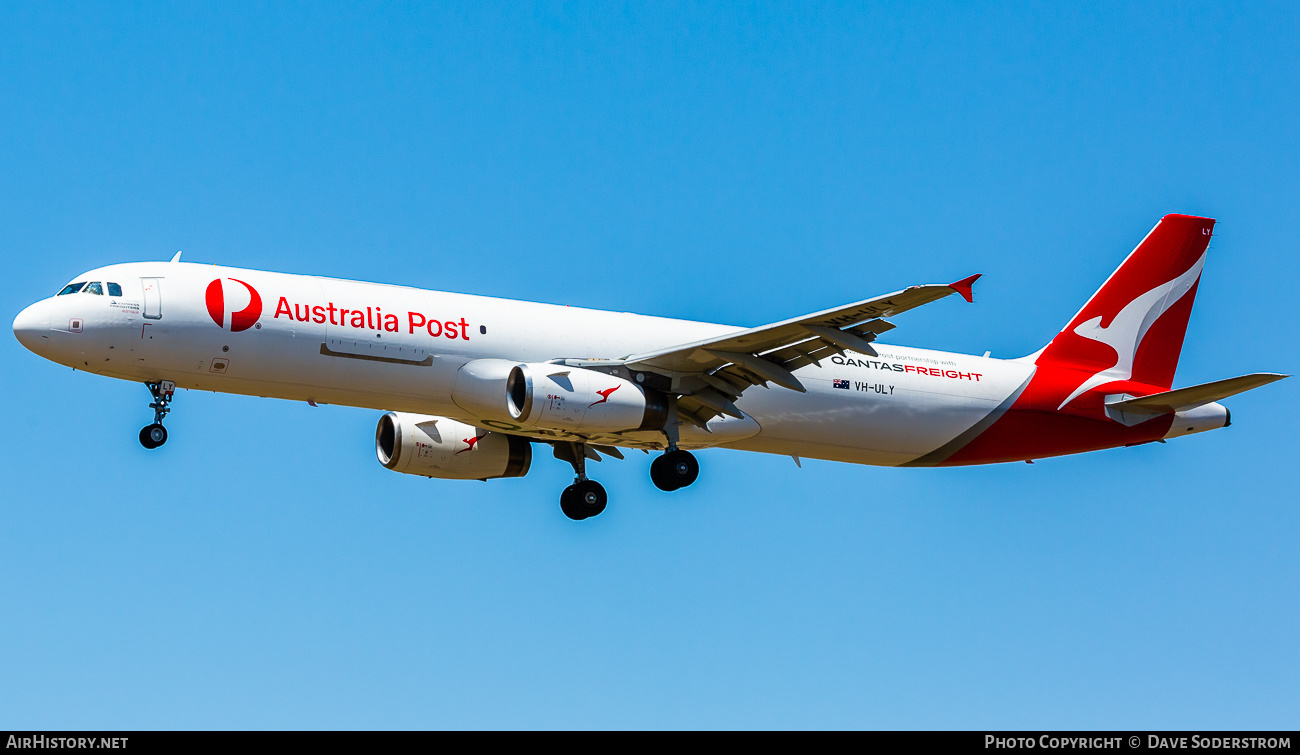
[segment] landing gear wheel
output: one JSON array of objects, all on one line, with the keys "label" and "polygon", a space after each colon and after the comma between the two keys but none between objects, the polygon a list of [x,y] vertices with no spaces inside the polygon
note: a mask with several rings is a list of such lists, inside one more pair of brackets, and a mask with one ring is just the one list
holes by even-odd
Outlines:
[{"label": "landing gear wheel", "polygon": [[145,427],[140,431],[139,438],[141,444],[147,449],[153,449],[161,446],[167,441],[167,432],[165,428],[162,424],[156,423]]},{"label": "landing gear wheel", "polygon": [[561,508],[564,514],[573,520],[578,521],[600,514],[607,506],[607,495],[602,485],[592,480],[581,480],[567,487],[561,494]]},{"label": "landing gear wheel", "polygon": [[560,497],[560,505],[563,513],[569,518],[576,521],[580,521],[586,518],[585,514],[579,507],[576,497],[576,485],[570,485],[563,490]]},{"label": "landing gear wheel", "polygon": [[653,460],[650,469],[651,480],[656,487],[663,491],[670,492],[677,489],[674,480],[671,479],[667,467],[666,454],[657,457]]},{"label": "landing gear wheel", "polygon": [[699,465],[693,454],[682,450],[675,450],[664,454],[653,461],[651,467],[651,478],[656,487],[664,491],[673,491],[690,485],[697,479],[699,472]]},{"label": "landing gear wheel", "polygon": [[605,510],[607,503],[607,495],[605,489],[598,482],[589,479],[577,483],[577,498],[587,517],[596,516]]}]

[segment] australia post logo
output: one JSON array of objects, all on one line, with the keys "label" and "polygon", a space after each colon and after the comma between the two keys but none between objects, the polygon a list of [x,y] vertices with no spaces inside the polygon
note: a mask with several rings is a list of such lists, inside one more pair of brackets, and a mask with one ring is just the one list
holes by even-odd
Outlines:
[{"label": "australia post logo", "polygon": [[250,284],[234,278],[214,279],[207,287],[205,294],[206,307],[213,321],[221,328],[229,327],[232,332],[239,332],[252,328],[262,313],[262,300],[259,294]]},{"label": "australia post logo", "polygon": [[[354,329],[401,333],[398,315],[384,312],[380,306],[355,307],[351,308],[337,306],[332,300],[323,305],[290,302],[286,296],[279,296],[271,319],[277,320],[282,317],[290,321],[349,327]],[[208,313],[215,324],[232,332],[239,332],[261,326],[257,323],[263,312],[263,299],[257,290],[245,281],[233,278],[218,278],[209,283],[205,292],[205,302]],[[442,320],[418,311],[407,311],[408,335],[426,331],[431,338],[443,337],[449,339],[470,340],[470,324],[465,318]],[[480,334],[486,334],[486,326],[480,326]]]}]

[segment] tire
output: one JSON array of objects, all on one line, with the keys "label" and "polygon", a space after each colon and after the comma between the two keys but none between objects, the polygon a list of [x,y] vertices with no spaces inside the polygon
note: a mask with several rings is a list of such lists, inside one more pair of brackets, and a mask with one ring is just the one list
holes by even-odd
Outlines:
[{"label": "tire", "polygon": [[[677,450],[663,455],[652,464],[652,478],[657,486],[664,490],[677,490],[688,486],[695,482],[699,473],[699,464],[692,453],[682,450]],[[655,464],[659,464],[658,479],[656,479]],[[660,484],[660,480],[664,481],[670,488]]]},{"label": "tire", "polygon": [[563,513],[572,520],[576,521],[580,521],[588,517],[581,505],[577,492],[577,484],[566,487],[562,492],[560,498],[560,506]]},{"label": "tire", "polygon": [[155,449],[165,444],[167,437],[167,431],[163,425],[155,423],[145,427],[140,431],[139,438],[141,445],[147,449]]},{"label": "tire", "polygon": [[659,489],[666,492],[671,492],[675,490],[679,487],[670,475],[670,470],[667,463],[666,458],[669,454],[664,454],[655,458],[652,462],[650,472],[652,483]]}]

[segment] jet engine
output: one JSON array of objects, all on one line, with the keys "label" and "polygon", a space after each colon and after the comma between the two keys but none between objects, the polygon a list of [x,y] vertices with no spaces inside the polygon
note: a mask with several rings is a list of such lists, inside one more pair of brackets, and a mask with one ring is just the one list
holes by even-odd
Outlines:
[{"label": "jet engine", "polygon": [[626,379],[594,370],[547,363],[517,363],[506,360],[485,359],[468,362],[458,373],[451,397],[456,404],[476,417],[528,428],[593,433],[662,429],[667,416],[667,401],[665,396]]},{"label": "jet engine", "polygon": [[444,417],[390,412],[380,418],[376,432],[376,449],[379,462],[392,471],[446,479],[486,479],[523,476],[527,473],[531,460],[531,443],[525,438],[487,431]]}]

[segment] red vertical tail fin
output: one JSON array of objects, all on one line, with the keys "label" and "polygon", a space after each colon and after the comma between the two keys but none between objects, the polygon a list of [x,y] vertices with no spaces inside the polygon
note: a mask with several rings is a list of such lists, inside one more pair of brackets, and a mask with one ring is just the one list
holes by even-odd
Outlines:
[{"label": "red vertical tail fin", "polygon": [[1215,220],[1207,218],[1182,215],[1166,215],[1034,361],[1040,367],[1058,368],[1078,379],[1056,384],[1067,390],[1062,397],[1061,408],[1092,388],[1111,382],[1132,381],[1162,388],[1171,387]]}]

